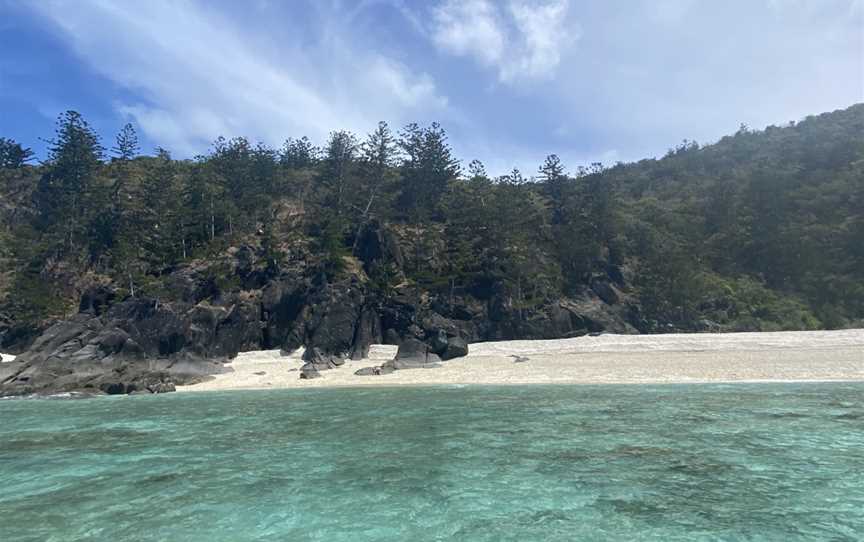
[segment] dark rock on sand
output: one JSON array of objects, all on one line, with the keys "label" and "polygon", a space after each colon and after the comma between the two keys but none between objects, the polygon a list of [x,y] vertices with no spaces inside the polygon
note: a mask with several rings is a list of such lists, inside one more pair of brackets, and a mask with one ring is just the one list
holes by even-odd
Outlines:
[{"label": "dark rock on sand", "polygon": [[447,341],[447,345],[444,351],[441,355],[442,360],[448,360],[468,355],[468,343],[462,337],[450,337]]},{"label": "dark rock on sand", "polygon": [[313,364],[307,363],[301,368],[300,373],[300,379],[313,379],[322,377],[319,371]]},{"label": "dark rock on sand", "polygon": [[417,364],[436,363],[441,361],[440,357],[432,351],[429,345],[417,339],[406,339],[400,344],[394,361],[399,361],[403,364]]}]

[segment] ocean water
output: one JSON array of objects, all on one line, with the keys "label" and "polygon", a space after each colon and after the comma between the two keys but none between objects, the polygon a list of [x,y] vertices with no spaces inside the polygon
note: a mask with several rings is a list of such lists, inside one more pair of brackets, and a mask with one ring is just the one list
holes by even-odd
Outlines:
[{"label": "ocean water", "polygon": [[723,385],[451,387],[223,392],[69,400],[0,400],[0,539],[4,541],[173,541],[318,540],[331,542],[374,540],[557,541],[672,540],[864,540],[864,384],[822,384]]}]

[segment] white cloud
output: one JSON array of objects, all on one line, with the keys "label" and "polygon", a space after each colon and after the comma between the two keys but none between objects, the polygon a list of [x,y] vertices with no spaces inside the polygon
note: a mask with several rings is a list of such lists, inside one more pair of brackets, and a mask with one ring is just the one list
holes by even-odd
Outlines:
[{"label": "white cloud", "polygon": [[[119,102],[115,107],[121,114],[133,117],[154,142],[186,156],[202,151],[217,135],[244,135],[276,146],[287,137],[305,135],[322,141],[330,130],[342,128],[364,134],[380,119],[406,123],[418,111],[439,111],[448,104],[429,75],[413,72],[395,60],[347,46],[351,34],[329,27],[313,41],[280,43],[260,41],[257,30],[223,18],[207,6],[191,2],[162,2],[122,3],[95,0],[71,2],[33,3],[42,15],[54,22],[78,53],[93,68],[140,98]],[[338,16],[326,22],[338,26]]]},{"label": "white cloud", "polygon": [[474,56],[484,64],[492,66],[501,63],[504,56],[505,36],[497,11],[490,2],[483,0],[449,0],[434,10],[435,27],[433,37],[437,46],[459,56]]},{"label": "white cloud", "polygon": [[514,61],[502,68],[502,76],[506,81],[521,78],[541,78],[552,74],[560,63],[563,49],[569,47],[575,40],[578,33],[566,28],[565,23],[568,4],[565,0],[541,5],[521,1],[510,3],[510,12],[517,28],[524,41],[524,48],[521,55],[516,55]]},{"label": "white cloud", "polygon": [[438,48],[453,55],[471,57],[484,66],[497,69],[499,80],[506,83],[550,78],[555,74],[563,55],[578,39],[578,28],[567,20],[569,0],[555,0],[539,3],[522,0],[511,0],[504,9],[489,0],[447,0],[433,10],[432,39]]}]

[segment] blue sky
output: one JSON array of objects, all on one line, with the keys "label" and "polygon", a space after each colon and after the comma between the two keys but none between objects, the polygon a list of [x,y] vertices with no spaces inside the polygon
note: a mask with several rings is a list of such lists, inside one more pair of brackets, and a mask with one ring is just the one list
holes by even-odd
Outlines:
[{"label": "blue sky", "polygon": [[397,128],[408,122],[441,122],[464,163],[479,157],[493,174],[517,167],[531,175],[547,153],[558,153],[570,167],[594,161],[612,162],[659,155],[685,138],[709,143],[745,124],[758,129],[864,101],[864,0],[734,0],[719,2],[688,0],[484,0],[438,1],[374,0],[358,1],[300,0],[214,1],[0,0],[0,135],[14,138],[41,152],[59,112],[76,108],[96,127],[109,147],[117,130],[127,121],[137,126],[145,152],[162,145],[183,158],[204,152],[215,137],[241,135],[278,147],[286,137],[307,135],[320,144],[333,129],[348,129],[365,136],[380,119]]}]

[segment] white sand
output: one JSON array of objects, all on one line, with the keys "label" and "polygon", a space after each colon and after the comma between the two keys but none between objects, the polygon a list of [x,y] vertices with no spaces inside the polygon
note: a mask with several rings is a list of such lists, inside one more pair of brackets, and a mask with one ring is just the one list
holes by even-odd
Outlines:
[{"label": "white sand", "polygon": [[[836,331],[708,334],[619,335],[536,341],[509,341],[471,344],[466,357],[444,362],[441,368],[404,370],[381,376],[357,376],[353,374],[359,368],[381,364],[395,356],[396,346],[374,345],[371,350],[370,359],[346,362],[342,367],[322,372],[322,378],[307,381],[299,379],[300,351],[289,357],[281,357],[278,351],[242,352],[230,365],[234,372],[217,376],[211,381],[179,388],[184,391],[353,386],[384,386],[450,384],[515,384],[660,383],[761,381],[805,381],[864,380],[864,329]],[[511,355],[527,356],[528,362],[515,363]]]},{"label": "white sand", "polygon": [[10,354],[0,353],[0,363],[4,363],[14,361],[16,358],[16,356]]}]

